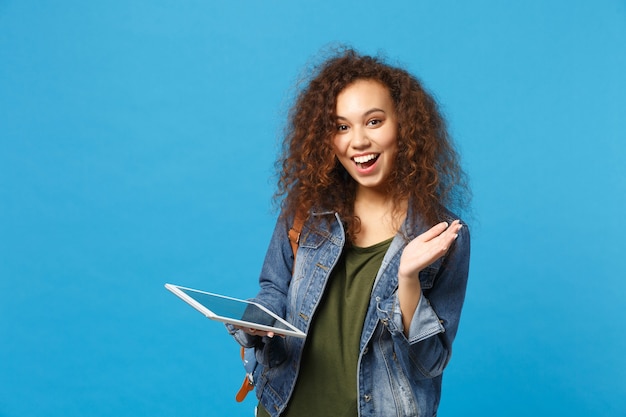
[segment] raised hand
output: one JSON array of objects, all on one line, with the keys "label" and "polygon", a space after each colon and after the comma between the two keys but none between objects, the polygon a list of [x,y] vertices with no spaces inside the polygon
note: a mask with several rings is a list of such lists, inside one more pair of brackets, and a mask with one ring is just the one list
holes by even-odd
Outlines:
[{"label": "raised hand", "polygon": [[458,233],[462,226],[459,220],[456,220],[449,225],[445,222],[439,223],[414,239],[405,247],[401,259],[398,273],[399,279],[418,279],[419,272],[445,254],[459,234]]},{"label": "raised hand", "polygon": [[462,226],[456,219],[452,224],[444,222],[438,224],[414,239],[406,246],[401,257],[398,273],[398,295],[405,335],[408,335],[411,320],[418,305],[421,297],[421,287],[419,279],[419,272],[444,255],[458,236],[458,233]]}]

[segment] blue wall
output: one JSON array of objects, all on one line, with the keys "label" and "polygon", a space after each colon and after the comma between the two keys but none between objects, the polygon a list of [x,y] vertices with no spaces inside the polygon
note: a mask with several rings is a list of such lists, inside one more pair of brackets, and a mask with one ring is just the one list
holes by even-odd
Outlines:
[{"label": "blue wall", "polygon": [[626,5],[624,1],[407,1],[389,2],[201,1],[185,0],[85,2],[79,1],[44,2],[0,0],[0,417],[61,416],[250,416],[254,399],[237,405],[233,398],[243,375],[237,348],[221,325],[207,320],[162,288],[165,281],[246,297],[252,295],[275,215],[271,208],[273,162],[293,84],[309,59],[328,42],[347,42],[368,54],[380,51],[418,75],[440,100],[460,149],[474,188],[473,254],[467,302],[452,361],[445,378],[440,416],[626,416],[626,351],[624,246],[626,202]]}]

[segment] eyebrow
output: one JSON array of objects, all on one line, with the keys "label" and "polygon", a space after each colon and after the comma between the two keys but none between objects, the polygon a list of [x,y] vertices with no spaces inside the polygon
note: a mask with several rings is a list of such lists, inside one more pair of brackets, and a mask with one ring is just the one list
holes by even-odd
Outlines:
[{"label": "eyebrow", "polygon": [[[377,108],[372,108],[364,113],[363,116],[368,116],[373,113],[380,112],[387,114],[386,113],[383,109]],[[347,118],[339,115],[336,115],[337,120],[338,119],[347,120]]]}]

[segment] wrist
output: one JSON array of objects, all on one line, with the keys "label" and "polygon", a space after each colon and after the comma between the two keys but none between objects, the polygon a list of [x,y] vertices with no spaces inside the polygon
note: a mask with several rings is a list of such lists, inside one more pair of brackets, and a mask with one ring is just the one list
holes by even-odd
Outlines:
[{"label": "wrist", "polygon": [[402,275],[398,274],[398,287],[401,291],[420,292],[421,290],[421,286],[419,278],[419,274],[413,275],[415,276],[409,275]]},{"label": "wrist", "polygon": [[419,270],[412,273],[406,273],[398,272],[398,281],[401,282],[405,282],[409,283],[414,282],[419,282],[419,275],[421,271]]}]

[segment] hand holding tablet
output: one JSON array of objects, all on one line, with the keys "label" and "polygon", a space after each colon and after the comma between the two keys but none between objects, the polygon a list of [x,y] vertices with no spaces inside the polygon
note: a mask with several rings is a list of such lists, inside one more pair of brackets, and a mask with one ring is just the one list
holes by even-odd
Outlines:
[{"label": "hand holding tablet", "polygon": [[231,324],[251,334],[260,336],[273,334],[280,335],[287,335],[302,338],[306,337],[305,333],[257,303],[193,289],[171,284],[165,284],[166,288],[210,319]]}]

